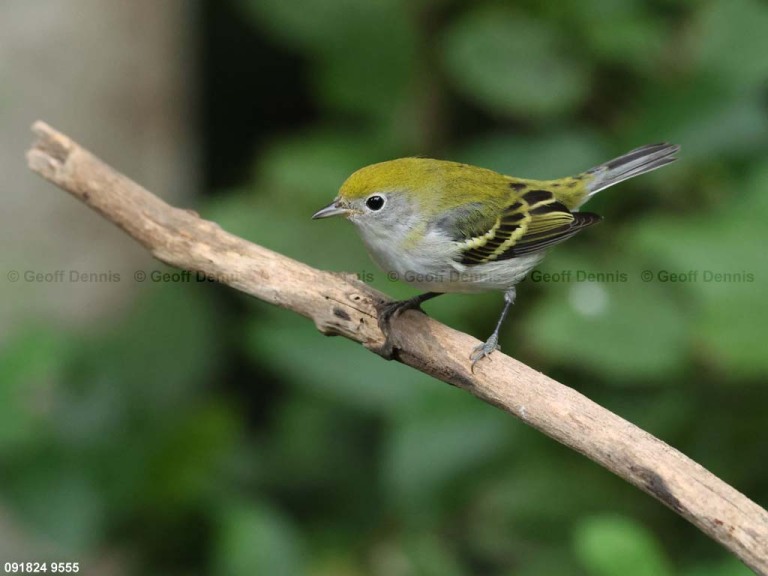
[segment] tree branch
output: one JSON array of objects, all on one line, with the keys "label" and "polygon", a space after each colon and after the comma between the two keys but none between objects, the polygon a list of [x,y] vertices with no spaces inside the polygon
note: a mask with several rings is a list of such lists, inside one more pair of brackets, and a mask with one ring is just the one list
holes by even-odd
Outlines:
[{"label": "tree branch", "polygon": [[[574,391],[514,359],[497,352],[491,361],[480,362],[472,374],[467,354],[478,341],[411,310],[392,322],[397,361],[458,387],[510,413],[536,429],[584,455],[656,498],[735,554],[758,574],[768,575],[768,513],[727,484],[673,448]],[[320,271],[228,233],[190,211],[172,207],[98,159],[73,141],[40,121],[32,127],[39,139],[27,154],[30,169],[62,188],[123,229],[161,261],[177,267],[206,274],[248,294],[307,317],[326,335],[341,335],[379,354],[385,339],[377,324],[377,308],[387,298],[351,276]]]}]

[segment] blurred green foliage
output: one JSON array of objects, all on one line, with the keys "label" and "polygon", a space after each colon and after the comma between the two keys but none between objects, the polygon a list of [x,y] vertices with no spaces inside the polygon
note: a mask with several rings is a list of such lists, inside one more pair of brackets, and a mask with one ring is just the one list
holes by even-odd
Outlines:
[{"label": "blurred green foliage", "polygon": [[[375,276],[372,284],[398,298],[413,292],[388,282],[368,259],[351,226],[341,222],[310,222],[311,212],[329,201],[347,174],[368,163],[409,154],[438,155],[528,177],[556,177],[587,168],[638,145],[662,139],[682,144],[681,162],[597,197],[589,207],[607,216],[604,224],[557,248],[541,268],[544,272],[624,273],[627,280],[610,283],[525,281],[501,342],[507,352],[577,389],[688,454],[763,505],[768,502],[765,442],[767,394],[765,222],[768,218],[768,5],[758,0],[566,0],[562,2],[423,0],[232,0],[231,8],[276,50],[290,52],[308,64],[294,84],[311,94],[316,120],[262,137],[249,180],[207,199],[199,211],[225,228],[316,267]],[[501,574],[738,576],[749,572],[699,532],[652,499],[490,406],[340,339],[322,338],[307,320],[210,286],[198,284],[153,286],[130,314],[96,334],[74,335],[58,327],[32,323],[2,352],[3,380],[0,390],[0,489],[5,507],[32,532],[56,544],[57,560],[122,556],[136,573],[352,576]],[[502,303],[499,295],[452,296],[427,304],[430,314],[455,327],[485,338]],[[742,281],[706,281],[706,272],[733,274]],[[662,281],[668,271],[688,280]]]}]

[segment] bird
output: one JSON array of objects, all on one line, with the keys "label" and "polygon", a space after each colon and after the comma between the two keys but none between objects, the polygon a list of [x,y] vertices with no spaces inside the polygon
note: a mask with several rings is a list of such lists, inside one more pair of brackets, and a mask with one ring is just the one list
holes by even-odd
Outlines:
[{"label": "bird", "polygon": [[582,212],[578,209],[596,194],[623,181],[650,172],[675,161],[679,146],[664,142],[639,147],[577,175],[553,180],[538,180],[513,177],[488,169],[459,162],[418,157],[408,157],[376,163],[359,169],[345,180],[333,202],[313,214],[312,219],[343,216],[354,224],[372,260],[392,278],[400,279],[424,292],[411,298],[387,303],[379,310],[378,324],[386,337],[385,348],[391,350],[390,327],[393,319],[407,309],[421,309],[421,303],[446,293],[503,292],[504,306],[490,338],[470,352],[471,368],[499,348],[499,333],[516,298],[516,286],[545,256],[549,249],[602,220],[602,216],[591,212]]}]

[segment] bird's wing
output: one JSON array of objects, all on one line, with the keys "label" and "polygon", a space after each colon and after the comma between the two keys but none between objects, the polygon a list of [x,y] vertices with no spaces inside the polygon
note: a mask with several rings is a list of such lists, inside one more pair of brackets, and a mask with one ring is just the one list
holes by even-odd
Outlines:
[{"label": "bird's wing", "polygon": [[464,265],[474,265],[508,259],[536,252],[566,240],[581,230],[600,221],[601,217],[592,213],[570,212],[566,206],[557,200],[551,191],[543,189],[521,190],[519,194],[515,194],[495,217],[480,217],[472,212],[471,204],[462,208],[463,212],[460,217],[464,223],[471,222],[472,226],[464,226],[455,236],[455,240],[460,244],[459,261]]}]

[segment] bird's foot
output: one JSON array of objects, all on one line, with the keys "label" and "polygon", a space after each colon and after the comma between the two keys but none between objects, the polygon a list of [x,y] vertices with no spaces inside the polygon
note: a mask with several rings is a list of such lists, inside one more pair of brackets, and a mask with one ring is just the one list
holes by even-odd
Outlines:
[{"label": "bird's foot", "polygon": [[385,341],[380,353],[384,358],[391,360],[394,352],[394,343],[392,340],[390,328],[392,320],[406,310],[413,309],[423,312],[420,305],[422,301],[419,297],[415,297],[405,300],[388,302],[380,306],[378,312],[378,325],[385,337]]},{"label": "bird's foot", "polygon": [[378,323],[381,330],[385,333],[389,331],[390,325],[392,320],[406,310],[411,309],[415,309],[423,312],[420,306],[421,302],[414,298],[405,300],[388,302],[380,306],[378,313]]},{"label": "bird's foot", "polygon": [[471,364],[471,371],[474,372],[474,367],[477,362],[486,357],[490,357],[493,352],[500,349],[498,342],[498,335],[495,331],[485,343],[474,348],[470,356]]}]

